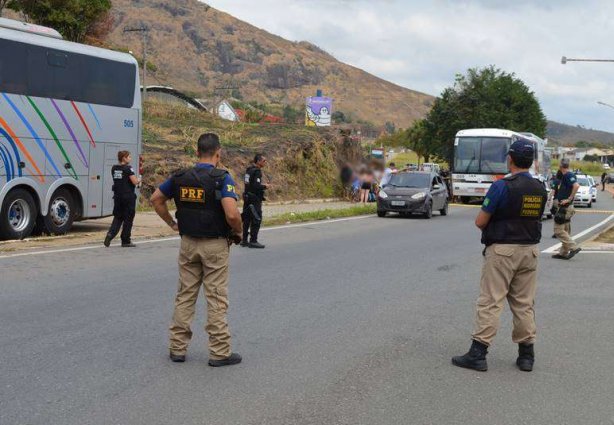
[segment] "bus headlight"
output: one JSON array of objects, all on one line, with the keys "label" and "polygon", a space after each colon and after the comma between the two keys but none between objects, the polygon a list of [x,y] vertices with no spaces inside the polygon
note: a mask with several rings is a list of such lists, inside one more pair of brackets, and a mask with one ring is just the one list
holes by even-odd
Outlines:
[{"label": "bus headlight", "polygon": [[426,193],[424,192],[420,192],[411,196],[412,199],[416,200],[420,200],[425,198],[426,197]]}]

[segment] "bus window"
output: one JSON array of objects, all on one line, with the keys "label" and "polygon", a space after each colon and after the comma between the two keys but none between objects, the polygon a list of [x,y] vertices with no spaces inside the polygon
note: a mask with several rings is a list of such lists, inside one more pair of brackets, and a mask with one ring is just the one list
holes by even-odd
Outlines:
[{"label": "bus window", "polygon": [[0,92],[89,103],[128,108],[133,107],[136,79],[136,68],[134,64],[114,61],[86,55],[61,51],[9,40],[0,40],[0,49],[3,53],[0,59]]},{"label": "bus window", "polygon": [[456,149],[454,167],[454,171],[458,173],[475,173],[479,172],[480,150],[480,138],[470,137],[460,137]]},{"label": "bus window", "polygon": [[37,46],[28,46],[28,92],[34,96],[65,100],[72,100],[79,97],[79,78],[74,77],[79,74],[79,55],[69,55],[63,52],[49,49]]},{"label": "bus window", "polygon": [[0,39],[0,51],[3,53],[0,56],[0,92],[18,94],[23,94],[27,88],[27,76],[25,72],[27,64],[27,47],[25,44],[12,42]]},{"label": "bus window", "polygon": [[125,63],[111,61],[93,57],[83,57],[83,73],[89,77],[83,81],[83,96],[88,103],[108,104],[126,107],[131,107],[134,99],[134,91],[136,74],[136,70],[133,65]]},{"label": "bus window", "polygon": [[482,138],[482,142],[480,164],[480,171],[486,173],[491,173],[504,174],[508,172],[507,163],[507,156],[510,144],[509,139],[501,138]]}]

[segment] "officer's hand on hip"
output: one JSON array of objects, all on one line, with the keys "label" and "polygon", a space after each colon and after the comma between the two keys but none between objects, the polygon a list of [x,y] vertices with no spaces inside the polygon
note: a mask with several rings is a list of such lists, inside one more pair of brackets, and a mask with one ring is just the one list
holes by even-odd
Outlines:
[{"label": "officer's hand on hip", "polygon": [[235,244],[235,245],[239,244],[242,240],[242,235],[241,235],[237,233],[233,233],[228,237],[229,245]]},{"label": "officer's hand on hip", "polygon": [[172,229],[177,232],[179,231],[178,224],[175,220],[171,220],[173,221],[171,223],[167,223],[171,229]]}]

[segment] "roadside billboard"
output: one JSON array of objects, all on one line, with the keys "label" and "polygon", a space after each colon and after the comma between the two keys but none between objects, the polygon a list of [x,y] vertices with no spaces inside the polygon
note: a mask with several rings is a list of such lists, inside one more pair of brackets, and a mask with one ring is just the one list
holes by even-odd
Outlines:
[{"label": "roadside billboard", "polygon": [[331,125],[332,109],[332,105],[333,101],[332,98],[326,97],[308,97],[306,100],[306,118],[305,125],[310,126],[325,127]]}]

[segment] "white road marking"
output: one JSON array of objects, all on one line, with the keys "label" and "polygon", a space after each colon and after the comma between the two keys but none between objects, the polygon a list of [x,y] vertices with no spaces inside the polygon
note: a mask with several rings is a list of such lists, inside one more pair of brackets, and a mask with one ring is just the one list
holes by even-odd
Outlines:
[{"label": "white road marking", "polygon": [[[572,237],[573,240],[576,240],[590,233],[596,229],[606,224],[613,219],[614,219],[614,215],[609,215],[606,219],[591,227],[583,231]],[[542,251],[542,253],[547,254],[553,253],[559,250],[561,246],[561,243],[558,243]]]},{"label": "white road marking", "polygon": [[[373,217],[375,215],[364,215],[358,216],[327,220],[276,226],[266,227],[261,228],[261,232],[267,231],[314,226],[329,224],[347,221],[358,220]],[[12,254],[0,255],[0,259],[14,258],[18,257],[42,255],[46,254],[70,252],[81,251],[96,249],[101,249],[106,248],[101,244],[99,245],[91,245],[76,247],[48,250],[25,252]],[[133,242],[137,245],[149,244],[154,243],[180,240],[180,236],[172,236],[168,237],[138,241]],[[119,246],[117,243],[111,246]]]}]

